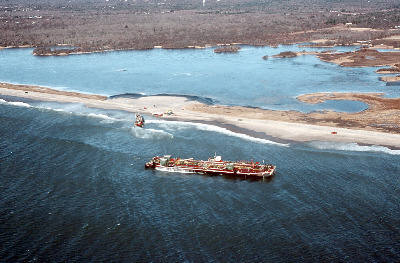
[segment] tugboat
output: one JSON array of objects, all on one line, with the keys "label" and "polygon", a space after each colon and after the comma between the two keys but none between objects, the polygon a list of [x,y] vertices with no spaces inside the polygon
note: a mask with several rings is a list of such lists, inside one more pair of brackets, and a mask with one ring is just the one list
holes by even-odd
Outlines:
[{"label": "tugboat", "polygon": [[239,161],[234,162],[230,161],[222,161],[221,156],[215,156],[214,158],[210,158],[206,161],[200,160],[195,160],[192,158],[187,159],[171,158],[171,155],[165,155],[161,157],[157,156],[153,157],[150,161],[145,164],[145,169],[153,169],[168,172],[191,173],[214,175],[224,175],[245,178],[255,178],[264,179],[270,177],[275,174],[276,166],[269,164],[260,164],[259,162]]},{"label": "tugboat", "polygon": [[136,114],[136,119],[134,123],[134,125],[139,127],[143,128],[145,121],[142,115],[141,115],[137,113]]}]

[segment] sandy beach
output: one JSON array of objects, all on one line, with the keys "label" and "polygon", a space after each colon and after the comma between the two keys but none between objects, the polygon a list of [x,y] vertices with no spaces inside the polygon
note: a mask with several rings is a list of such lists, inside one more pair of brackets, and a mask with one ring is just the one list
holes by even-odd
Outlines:
[{"label": "sandy beach", "polygon": [[[400,138],[399,99],[392,99],[382,98],[382,94],[320,93],[301,96],[297,99],[307,103],[317,103],[328,99],[357,100],[364,101],[369,105],[369,109],[359,113],[341,113],[329,111],[321,112],[304,113],[293,111],[278,111],[249,108],[237,106],[207,105],[184,97],[164,96],[147,96],[135,98],[120,97],[116,98],[108,98],[104,96],[54,90],[47,88],[35,86],[0,83],[0,95],[27,98],[40,101],[49,101],[69,103],[80,103],[88,107],[121,110],[131,112],[137,112],[147,115],[162,115],[158,118],[184,121],[209,122],[222,126],[239,127],[243,133],[251,134],[255,133],[286,140],[306,142],[311,141],[319,141],[352,142],[361,144],[378,145],[400,148]],[[169,110],[174,113],[170,115],[164,114]]]}]

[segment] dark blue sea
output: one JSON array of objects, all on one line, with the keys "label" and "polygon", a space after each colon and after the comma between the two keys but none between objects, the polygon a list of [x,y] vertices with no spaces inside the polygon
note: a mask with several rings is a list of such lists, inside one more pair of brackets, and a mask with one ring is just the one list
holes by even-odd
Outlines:
[{"label": "dark blue sea", "polygon": [[[400,262],[400,150],[379,146],[346,143],[314,142],[299,143],[243,134],[237,131],[209,124],[164,121],[146,116],[146,129],[132,128],[134,117],[131,113],[88,108],[82,105],[44,102],[2,96],[0,102],[0,262],[322,262]],[[141,52],[114,52],[107,54],[42,58],[32,57],[28,49],[0,50],[0,80],[16,83],[39,84],[69,90],[115,95],[129,92],[150,94],[165,93],[205,96],[224,104],[247,105],[269,108],[309,110],[308,106],[297,102],[295,96],[306,92],[323,91],[325,82],[328,90],[381,91],[387,87],[379,82],[371,69],[345,69],[319,61],[312,57],[300,57],[290,61],[275,59],[263,61],[259,55],[282,50],[247,48],[238,57],[213,54],[211,50],[173,52],[160,50]],[[277,173],[271,180],[255,181],[197,175],[166,173],[144,169],[144,163],[155,155],[170,154],[184,158],[206,159],[216,153],[228,160],[263,160],[277,165]],[[251,84],[263,86],[261,67],[272,67],[271,79],[278,82],[279,67],[290,69],[297,64],[300,76],[289,77],[309,85],[292,84],[283,73],[281,84],[265,84],[268,99],[256,100],[263,91],[247,89]],[[171,75],[172,67],[155,67],[153,79],[149,59],[155,65],[158,57],[165,60],[171,54],[169,63],[187,69],[186,73],[195,74],[190,70],[200,66],[195,58],[203,59],[199,73],[212,75],[206,79],[188,80],[185,74],[172,81],[162,81],[163,76]],[[132,58],[142,61],[143,74],[133,73]],[[98,67],[113,73],[92,77],[93,67]],[[255,62],[238,68],[240,56],[252,58]],[[352,103],[345,105],[329,105],[349,112],[355,107]],[[394,87],[387,91],[387,96],[398,96],[398,91]],[[241,86],[231,87],[234,72]],[[209,68],[205,67],[207,55],[211,58]],[[126,71],[112,71],[108,65],[122,69]],[[270,103],[269,97],[275,97],[278,104]],[[255,71],[254,75],[245,74],[243,70]],[[226,63],[227,71],[217,63]],[[116,61],[130,65],[115,65]],[[334,75],[338,81],[331,82]]]}]

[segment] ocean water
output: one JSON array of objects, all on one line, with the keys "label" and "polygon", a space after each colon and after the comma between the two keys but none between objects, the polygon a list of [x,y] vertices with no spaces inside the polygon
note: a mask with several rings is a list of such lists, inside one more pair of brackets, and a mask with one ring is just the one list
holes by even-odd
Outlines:
[{"label": "ocean water", "polygon": [[[193,262],[260,262],[300,262],[323,261],[372,262],[394,262],[400,260],[400,150],[392,150],[385,147],[321,142],[300,143],[276,142],[263,138],[254,138],[209,125],[148,119],[146,129],[132,128],[133,115],[125,112],[89,109],[77,104],[64,104],[23,101],[7,97],[0,102],[0,262],[25,262],[98,261],[135,262],[139,261],[170,262],[182,261]],[[268,161],[278,166],[278,172],[271,180],[255,181],[197,175],[166,173],[144,169],[144,163],[155,155],[172,154],[182,157],[207,158],[215,152],[230,160],[251,159]]]},{"label": "ocean water", "polygon": [[[323,142],[296,143],[265,137],[254,137],[208,124],[173,122],[146,117],[146,129],[132,128],[134,117],[132,113],[87,108],[83,105],[41,102],[1,96],[0,104],[0,262],[238,262],[400,262],[400,150],[379,146]],[[72,90],[112,95],[126,93],[172,93],[204,96],[228,104],[248,105],[245,95],[242,102],[235,93],[240,91],[240,87],[232,87],[232,97],[223,95],[224,81],[235,83],[228,77],[223,81],[220,74],[192,88],[181,79],[168,84],[156,82],[165,73],[155,72],[153,85],[158,88],[151,89],[150,65],[142,66],[143,74],[137,74],[138,81],[117,79],[118,74],[125,74],[131,70],[128,66],[114,65],[118,59],[127,56],[125,63],[138,54],[144,58],[156,60],[154,52],[166,61],[164,51],[134,52],[124,52],[55,58],[32,58],[26,50],[0,50],[0,80],[17,83],[38,84]],[[257,181],[161,172],[144,169],[144,163],[156,155],[171,154],[175,156],[206,159],[216,153],[228,160],[264,160],[278,166],[277,174],[271,180]],[[385,88],[376,81],[372,69],[343,69],[333,65],[316,61],[314,65],[305,66],[309,58],[303,57],[292,61],[268,60],[271,65],[284,68],[296,62],[309,69],[323,67],[327,75],[304,76],[314,82],[307,87],[283,86],[277,89],[282,107],[307,109],[291,100],[296,94],[327,89],[378,91]],[[106,68],[105,64],[127,70],[114,72],[107,77],[99,73],[98,77],[91,76],[95,67]],[[235,64],[235,56],[218,57],[202,50],[200,55]],[[198,50],[167,53],[174,54],[170,59],[179,62]],[[255,68],[254,82],[239,73],[238,83],[257,83],[260,74]],[[244,47],[242,52],[262,54],[267,50]],[[349,104],[340,106],[341,102],[327,106],[340,107],[345,111],[354,110]],[[257,106],[270,108],[274,105],[263,102]],[[61,70],[62,74],[51,74],[51,69]],[[337,82],[325,76],[339,76]],[[26,60],[16,65],[18,56]],[[388,95],[396,96],[395,87]],[[10,63],[4,68],[4,58]]]}]

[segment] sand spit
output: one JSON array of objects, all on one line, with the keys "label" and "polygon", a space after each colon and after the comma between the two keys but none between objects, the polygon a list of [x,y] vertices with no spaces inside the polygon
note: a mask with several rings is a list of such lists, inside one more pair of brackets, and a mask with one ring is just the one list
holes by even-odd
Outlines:
[{"label": "sand spit", "polygon": [[400,75],[396,75],[398,76],[385,76],[378,78],[382,81],[387,82],[400,82]]},{"label": "sand spit", "polygon": [[[106,109],[114,109],[159,116],[163,114],[160,118],[185,121],[210,122],[222,125],[232,125],[247,130],[286,140],[303,141],[326,141],[353,142],[374,145],[380,145],[396,147],[400,147],[400,99],[383,98],[381,94],[376,93],[366,94],[342,93],[321,93],[302,95],[298,99],[307,103],[317,103],[327,100],[358,100],[369,104],[369,109],[358,113],[341,113],[330,111],[303,113],[295,111],[277,111],[235,106],[207,105],[189,100],[184,97],[162,96],[153,96],[134,98],[107,98],[103,96],[61,91],[34,86],[0,83],[0,95],[20,97],[43,101],[50,101],[74,103],[80,103],[90,107]],[[171,116],[164,113],[170,110],[174,113]]]},{"label": "sand spit", "polygon": [[107,98],[108,97],[99,95],[91,94],[87,94],[75,92],[63,91],[39,86],[25,85],[17,85],[5,83],[0,83],[0,88],[5,88],[17,90],[24,91],[25,94],[29,94],[29,92],[41,93],[51,95],[49,94],[58,95],[85,98],[89,99],[106,100]]}]

